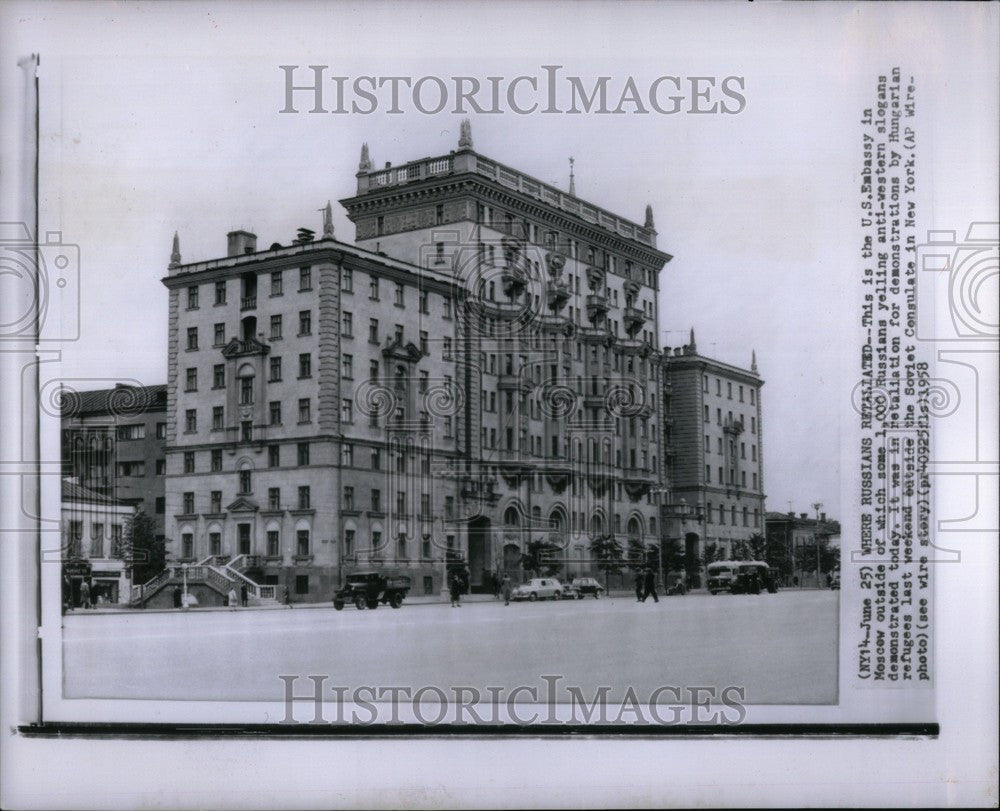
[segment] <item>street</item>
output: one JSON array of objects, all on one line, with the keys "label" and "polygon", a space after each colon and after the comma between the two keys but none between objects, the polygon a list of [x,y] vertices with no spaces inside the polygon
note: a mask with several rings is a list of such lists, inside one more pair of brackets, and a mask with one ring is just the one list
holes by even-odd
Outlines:
[{"label": "street", "polygon": [[603,684],[612,687],[611,696],[620,699],[629,686],[643,696],[663,685],[745,686],[747,703],[833,704],[837,698],[837,633],[838,591],[790,591],[752,596],[692,594],[641,604],[627,597],[503,605],[503,601],[467,601],[458,609],[440,603],[368,610],[322,608],[231,611],[76,613],[64,617],[64,680],[66,697],[228,700],[281,700],[284,674],[329,676],[330,684],[422,687],[539,685],[541,675],[559,675],[560,687],[577,686],[588,696]]}]

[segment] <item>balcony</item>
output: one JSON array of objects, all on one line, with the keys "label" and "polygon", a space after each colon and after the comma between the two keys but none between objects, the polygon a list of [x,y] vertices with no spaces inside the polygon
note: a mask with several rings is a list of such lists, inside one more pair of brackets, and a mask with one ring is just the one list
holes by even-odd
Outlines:
[{"label": "balcony", "polygon": [[603,295],[595,294],[589,294],[586,298],[587,315],[589,320],[596,322],[602,320],[606,315],[609,309],[607,300]]},{"label": "balcony", "polygon": [[624,313],[623,320],[625,328],[628,334],[632,335],[638,331],[646,322],[648,317],[641,309],[634,307],[627,307]]},{"label": "balcony", "polygon": [[534,388],[534,384],[529,376],[526,374],[503,374],[498,377],[498,390],[517,391],[523,393],[528,393]]},{"label": "balcony", "polygon": [[527,284],[527,275],[523,268],[519,267],[513,262],[507,265],[501,272],[501,286],[504,294],[512,298],[517,298],[522,294]]},{"label": "balcony", "polygon": [[558,311],[562,309],[568,301],[570,294],[565,282],[560,279],[554,279],[549,285],[546,294],[546,299],[548,307],[554,311]]},{"label": "balcony", "polygon": [[241,311],[244,311],[256,309],[257,305],[257,296],[254,295],[241,296],[240,303],[241,301],[240,307]]}]

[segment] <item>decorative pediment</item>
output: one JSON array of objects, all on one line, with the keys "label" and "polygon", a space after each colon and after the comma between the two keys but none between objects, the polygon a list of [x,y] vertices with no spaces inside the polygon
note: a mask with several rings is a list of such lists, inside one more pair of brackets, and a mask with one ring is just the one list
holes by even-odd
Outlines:
[{"label": "decorative pediment", "polygon": [[228,342],[222,350],[222,354],[226,359],[244,356],[257,355],[267,355],[270,351],[270,347],[255,338],[252,337],[244,339],[234,338]]},{"label": "decorative pediment", "polygon": [[411,342],[404,342],[394,337],[389,337],[382,349],[382,354],[386,359],[403,361],[413,363],[417,362],[424,356],[419,348]]},{"label": "decorative pediment", "polygon": [[253,500],[243,496],[239,496],[230,504],[226,508],[227,512],[234,513],[256,512],[260,509],[258,504]]},{"label": "decorative pediment", "polygon": [[652,487],[651,482],[626,482],[624,488],[629,498],[632,502],[636,502],[648,494]]}]

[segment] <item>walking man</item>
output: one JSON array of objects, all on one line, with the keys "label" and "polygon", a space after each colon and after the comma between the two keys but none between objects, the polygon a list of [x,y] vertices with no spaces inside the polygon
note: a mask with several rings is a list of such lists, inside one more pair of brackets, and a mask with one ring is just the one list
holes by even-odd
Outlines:
[{"label": "walking man", "polygon": [[451,607],[460,607],[460,600],[462,584],[460,577],[457,573],[452,574],[449,586],[450,591]]},{"label": "walking man", "polygon": [[656,603],[659,602],[656,590],[655,577],[651,568],[647,567],[645,571],[644,580],[644,590],[642,598],[642,602],[645,602],[646,598],[651,595]]},{"label": "walking man", "polygon": [[242,607],[247,607],[248,603],[248,588],[245,582],[241,584],[240,593],[240,601]]},{"label": "walking man", "polygon": [[505,602],[505,606],[509,606],[512,590],[511,581],[508,575],[504,574],[501,584],[501,589]]},{"label": "walking man", "polygon": [[182,608],[182,591],[179,585],[175,585],[172,593],[173,599],[173,604],[174,608]]},{"label": "walking man", "polygon": [[90,609],[91,607],[90,587],[86,580],[82,580],[80,588],[81,607],[85,609]]},{"label": "walking man", "polygon": [[634,585],[637,601],[642,602],[644,598],[643,596],[645,580],[641,570],[636,572],[634,581]]}]

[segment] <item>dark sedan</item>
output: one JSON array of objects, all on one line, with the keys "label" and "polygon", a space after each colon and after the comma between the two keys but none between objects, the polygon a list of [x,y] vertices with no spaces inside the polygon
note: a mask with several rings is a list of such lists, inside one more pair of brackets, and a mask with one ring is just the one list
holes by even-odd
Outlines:
[{"label": "dark sedan", "polygon": [[605,592],[605,588],[595,579],[591,577],[576,578],[572,581],[572,585],[581,597],[591,595],[596,599],[601,597]]}]

